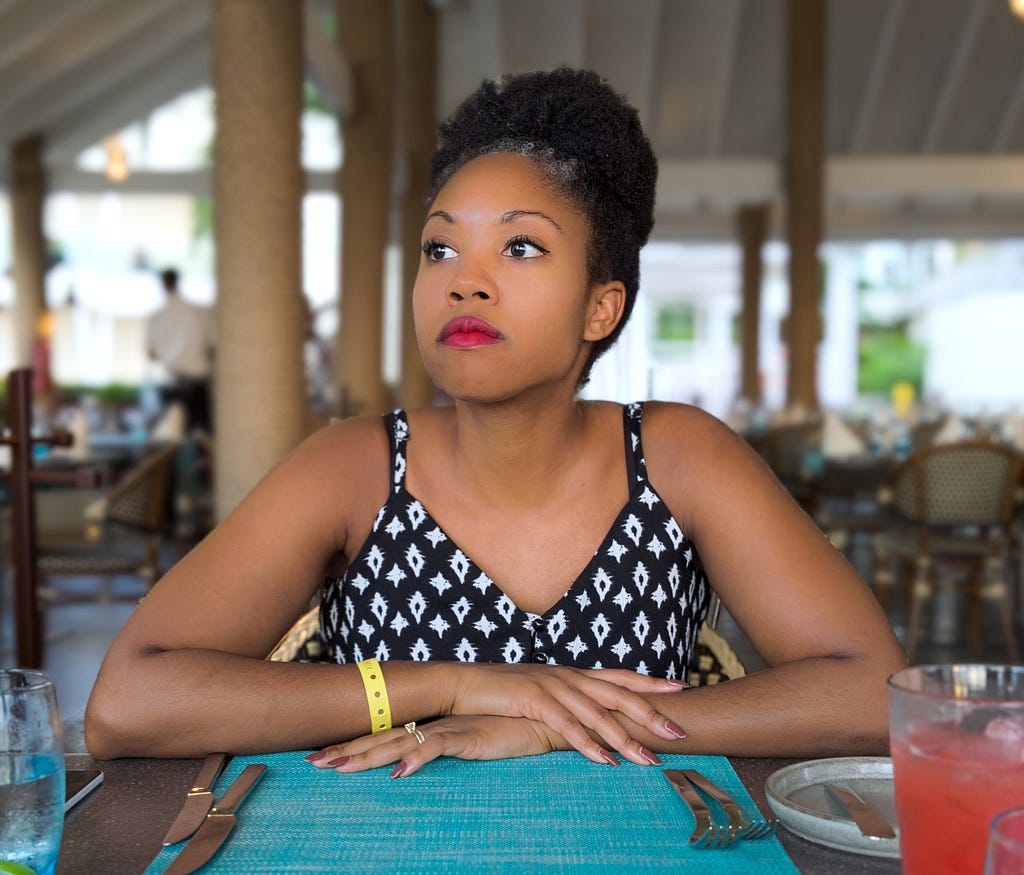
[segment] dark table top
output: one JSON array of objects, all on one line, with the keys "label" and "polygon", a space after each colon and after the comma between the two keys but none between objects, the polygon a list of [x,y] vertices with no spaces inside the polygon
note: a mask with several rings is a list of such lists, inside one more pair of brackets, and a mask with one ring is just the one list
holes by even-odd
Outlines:
[{"label": "dark table top", "polygon": [[[161,849],[161,840],[178,812],[200,764],[198,760],[123,759],[98,763],[105,776],[103,784],[75,807],[67,816],[56,875],[137,875],[145,869]],[[780,826],[778,834],[783,846],[801,873],[896,875],[900,872],[898,861],[863,856],[829,849],[801,839]],[[795,760],[732,758],[732,765],[756,801],[762,801],[765,781],[772,772]],[[86,754],[68,754],[68,768],[86,768],[97,764]]]}]

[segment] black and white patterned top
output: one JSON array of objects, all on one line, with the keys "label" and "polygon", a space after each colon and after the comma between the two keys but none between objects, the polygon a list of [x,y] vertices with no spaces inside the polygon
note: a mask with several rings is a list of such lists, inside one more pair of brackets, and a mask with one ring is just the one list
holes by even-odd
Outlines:
[{"label": "black and white patterned top", "polygon": [[683,679],[709,599],[709,586],[695,550],[649,482],[640,439],[641,403],[624,408],[624,429],[630,496],[590,562],[565,594],[543,615],[523,611],[456,545],[405,486],[408,421],[400,409],[384,416],[391,443],[392,490],[359,554],[341,577],[327,582],[320,609],[321,633],[332,661],[346,663],[373,657],[379,660],[436,660],[516,663],[529,661],[589,668],[622,668],[660,677]]}]

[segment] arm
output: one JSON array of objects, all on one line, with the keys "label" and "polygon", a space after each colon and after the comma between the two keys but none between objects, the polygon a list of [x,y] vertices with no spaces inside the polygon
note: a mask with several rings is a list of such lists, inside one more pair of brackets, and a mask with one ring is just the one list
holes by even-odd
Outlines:
[{"label": "arm", "polygon": [[[387,442],[378,417],[335,424],[314,435],[268,475],[222,524],[158,583],[116,637],[102,667],[86,713],[86,739],[94,756],[194,756],[213,750],[252,752],[313,747],[367,733],[370,715],[356,666],[266,663],[262,658],[309,601],[330,558],[339,552],[351,557],[362,543],[387,491]],[[561,735],[596,759],[600,748],[585,728],[601,729],[611,744],[625,746],[630,740],[609,712],[620,711],[654,732],[664,731],[665,719],[627,684],[645,693],[674,689],[668,682],[634,676],[609,680],[573,670],[535,666],[468,666],[445,663],[386,663],[385,670],[395,725],[447,713],[496,713],[540,719],[557,728]]]},{"label": "arm", "polygon": [[767,670],[718,686],[695,689],[675,698],[651,697],[652,704],[665,711],[689,734],[684,741],[666,744],[636,728],[636,739],[662,751],[760,756],[863,754],[887,750],[887,676],[905,665],[905,658],[886,617],[868,587],[787,494],[759,458],[740,439],[716,420],[693,409],[671,405],[651,405],[650,416],[645,409],[644,442],[651,479],[699,550],[709,578],[727,609],[769,666]]}]

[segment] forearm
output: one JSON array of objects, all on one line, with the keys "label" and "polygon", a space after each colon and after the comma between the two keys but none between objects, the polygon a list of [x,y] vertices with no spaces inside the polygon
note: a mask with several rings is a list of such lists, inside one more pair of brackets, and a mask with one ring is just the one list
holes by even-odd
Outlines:
[{"label": "forearm", "polygon": [[886,754],[888,750],[886,673],[869,670],[861,660],[850,658],[814,658],[785,664],[718,685],[690,689],[678,695],[646,695],[653,706],[670,716],[688,735],[685,739],[669,742],[616,715],[631,736],[655,752],[741,756],[822,756]]},{"label": "forearm", "polygon": [[[209,752],[253,753],[317,747],[370,732],[370,717],[364,688],[356,666],[274,663],[216,651],[182,650],[141,655],[121,668],[102,672],[90,699],[85,718],[86,743],[96,758],[132,756],[178,757],[202,755]],[[445,713],[449,678],[445,663],[383,663],[393,721],[396,725]]]}]

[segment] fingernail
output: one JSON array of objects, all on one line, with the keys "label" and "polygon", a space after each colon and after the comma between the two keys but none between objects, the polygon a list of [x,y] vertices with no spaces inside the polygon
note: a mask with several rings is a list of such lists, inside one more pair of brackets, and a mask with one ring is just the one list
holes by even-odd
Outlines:
[{"label": "fingernail", "polygon": [[609,751],[602,749],[601,748],[600,753],[601,758],[608,764],[614,766],[619,766],[620,764],[619,760]]},{"label": "fingernail", "polygon": [[687,737],[686,733],[676,724],[672,720],[667,720],[665,725],[667,730],[677,738],[682,739]]},{"label": "fingernail", "polygon": [[652,765],[661,765],[662,763],[660,759],[652,752],[644,747],[640,747],[640,753],[642,758]]},{"label": "fingernail", "polygon": [[390,773],[390,778],[399,778],[404,775],[408,767],[407,763],[403,760],[398,763]]},{"label": "fingernail", "polygon": [[309,754],[303,758],[308,762],[316,762],[322,759],[327,755],[325,751],[318,751]]},{"label": "fingernail", "polygon": [[352,756],[345,755],[328,761],[325,765],[332,768],[342,766],[349,762]]},{"label": "fingernail", "polygon": [[689,689],[689,684],[677,679],[665,679],[667,683],[668,683],[681,689]]}]

